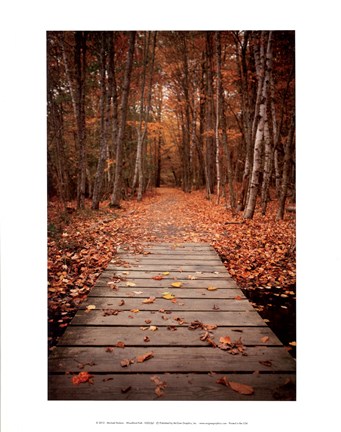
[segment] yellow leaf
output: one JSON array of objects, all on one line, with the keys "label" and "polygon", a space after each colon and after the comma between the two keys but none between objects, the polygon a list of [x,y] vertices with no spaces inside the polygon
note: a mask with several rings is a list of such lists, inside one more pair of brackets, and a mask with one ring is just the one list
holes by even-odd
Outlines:
[{"label": "yellow leaf", "polygon": [[156,331],[159,329],[155,326],[153,325],[149,327],[149,330],[152,331]]},{"label": "yellow leaf", "polygon": [[134,313],[137,313],[141,310],[137,309],[131,309],[133,310],[129,310]]},{"label": "yellow leaf", "polygon": [[133,282],[129,282],[129,280],[126,284],[126,286],[131,287],[132,287],[137,285]]},{"label": "yellow leaf", "polygon": [[171,286],[176,287],[181,287],[182,285],[182,283],[180,282],[175,282],[171,284]]},{"label": "yellow leaf", "polygon": [[94,305],[89,305],[86,307],[89,311],[90,310],[96,309],[96,306]]},{"label": "yellow leaf", "polygon": [[166,276],[170,274],[171,273],[167,271],[162,273],[165,277]]},{"label": "yellow leaf", "polygon": [[217,288],[213,286],[211,286],[206,289],[209,291],[213,291],[217,290]]},{"label": "yellow leaf", "polygon": [[147,304],[154,303],[155,299],[157,298],[155,297],[150,297],[150,298],[143,300],[143,302],[141,303]]},{"label": "yellow leaf", "polygon": [[172,293],[168,292],[166,292],[162,294],[162,296],[165,300],[166,299],[170,300],[175,298],[175,297]]}]

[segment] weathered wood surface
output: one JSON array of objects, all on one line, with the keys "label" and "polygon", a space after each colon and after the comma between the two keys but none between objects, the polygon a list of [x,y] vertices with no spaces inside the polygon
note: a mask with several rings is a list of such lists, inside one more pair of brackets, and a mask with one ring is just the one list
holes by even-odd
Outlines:
[{"label": "weathered wood surface", "polygon": [[[144,250],[137,253],[128,247],[121,247],[119,253],[98,279],[87,300],[83,303],[49,359],[49,399],[54,400],[289,400],[295,399],[295,362],[249,302],[227,272],[213,248],[209,244],[144,244]],[[215,382],[222,376],[228,376],[228,380],[249,385],[255,389],[253,395],[243,395]],[[212,344],[219,344],[219,338],[228,336],[233,341],[241,340],[244,351],[234,355]],[[72,384],[72,376],[82,371],[86,371],[93,375],[93,383]],[[155,393],[156,384],[150,378],[157,375],[166,385],[161,396]],[[142,362],[137,362],[137,356],[152,352],[152,357]],[[166,291],[175,295],[175,300],[167,300],[162,297]],[[120,361],[129,359],[133,362],[124,368]],[[155,297],[152,303],[142,303],[150,297]],[[124,342],[124,348],[116,347],[117,342]],[[181,282],[181,287],[170,286],[175,282]],[[151,279],[158,275],[163,276],[162,280]],[[191,329],[195,322],[199,328]],[[208,290],[210,286],[218,289]]]}]

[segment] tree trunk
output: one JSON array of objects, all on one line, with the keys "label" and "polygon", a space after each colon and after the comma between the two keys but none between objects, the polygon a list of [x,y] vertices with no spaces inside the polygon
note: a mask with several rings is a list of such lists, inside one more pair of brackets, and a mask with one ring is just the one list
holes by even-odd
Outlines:
[{"label": "tree trunk", "polygon": [[[254,214],[259,186],[259,178],[261,170],[262,154],[262,147],[264,132],[265,123],[268,121],[266,114],[268,93],[268,64],[266,64],[265,78],[263,84],[261,100],[259,108],[259,119],[255,139],[253,159],[253,166],[249,190],[249,194],[244,216],[245,219],[252,219]],[[267,56],[270,52],[271,46],[271,31],[269,34],[267,48]]]},{"label": "tree trunk", "polygon": [[95,177],[94,184],[92,199],[92,210],[99,210],[99,204],[101,196],[101,192],[103,181],[104,172],[104,168],[107,152],[106,125],[106,117],[108,113],[106,107],[109,102],[109,105],[111,100],[107,101],[106,81],[106,54],[107,40],[105,32],[101,32],[101,47],[100,54],[101,74],[100,72],[101,80],[101,88],[100,111],[100,152],[98,162],[97,169]]},{"label": "tree trunk", "polygon": [[85,83],[86,61],[86,32],[76,31],[75,34],[75,58],[76,80],[77,84],[75,102],[76,100],[77,122],[77,136],[78,158],[78,169],[77,192],[77,208],[80,209],[84,208],[86,177],[86,137],[85,114]]},{"label": "tree trunk", "polygon": [[123,87],[122,93],[121,112],[121,121],[117,139],[116,154],[115,179],[114,180],[113,192],[111,198],[110,206],[115,207],[120,207],[121,192],[120,189],[121,185],[122,169],[122,150],[123,142],[125,131],[127,115],[128,105],[128,99],[130,87],[131,71],[132,71],[135,40],[136,32],[132,30],[129,34],[129,43],[128,54],[126,63]]},{"label": "tree trunk", "polygon": [[276,220],[280,220],[284,218],[285,202],[286,202],[287,192],[289,181],[289,175],[291,167],[291,156],[294,139],[295,133],[295,117],[293,114],[292,118],[287,142],[285,146],[285,150],[283,171],[280,196],[279,205],[276,217]]},{"label": "tree trunk", "polygon": [[219,128],[219,121],[221,114],[221,45],[220,32],[215,32],[216,47],[217,69],[216,99],[216,122],[215,129],[216,151],[216,165],[217,193],[217,204],[219,204],[221,191],[220,192],[221,185],[220,162],[220,151]]}]

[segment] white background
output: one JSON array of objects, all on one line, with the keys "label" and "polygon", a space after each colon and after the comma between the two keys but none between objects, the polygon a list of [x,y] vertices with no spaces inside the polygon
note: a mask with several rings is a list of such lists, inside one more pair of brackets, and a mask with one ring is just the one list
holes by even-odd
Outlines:
[{"label": "white background", "polygon": [[[340,276],[340,155],[340,49],[339,14],[336,1],[317,2],[246,0],[238,2],[212,0],[134,1],[32,1],[3,2],[1,16],[0,84],[1,138],[1,414],[2,432],[48,431],[54,432],[114,430],[146,430],[147,426],[96,426],[95,421],[247,422],[248,426],[150,426],[149,430],[196,431],[205,430],[296,431],[309,429],[331,431],[340,430],[338,411],[340,405],[339,338]],[[46,207],[46,64],[45,43],[47,30],[133,30],[141,30],[296,30],[297,90],[297,141],[298,323],[298,385],[297,402],[76,402],[47,402],[47,386]]]}]

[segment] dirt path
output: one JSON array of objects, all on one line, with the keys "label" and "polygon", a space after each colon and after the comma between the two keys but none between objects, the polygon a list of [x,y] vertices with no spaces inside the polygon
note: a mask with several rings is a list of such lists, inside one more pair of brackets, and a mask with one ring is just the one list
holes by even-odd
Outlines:
[{"label": "dirt path", "polygon": [[150,237],[155,237],[155,240],[160,241],[182,241],[190,235],[192,234],[194,238],[194,242],[198,241],[195,224],[193,221],[194,217],[193,210],[189,204],[185,194],[181,191],[177,189],[161,188],[158,192],[157,200],[146,207],[146,212],[144,218],[145,230],[150,233]]}]

